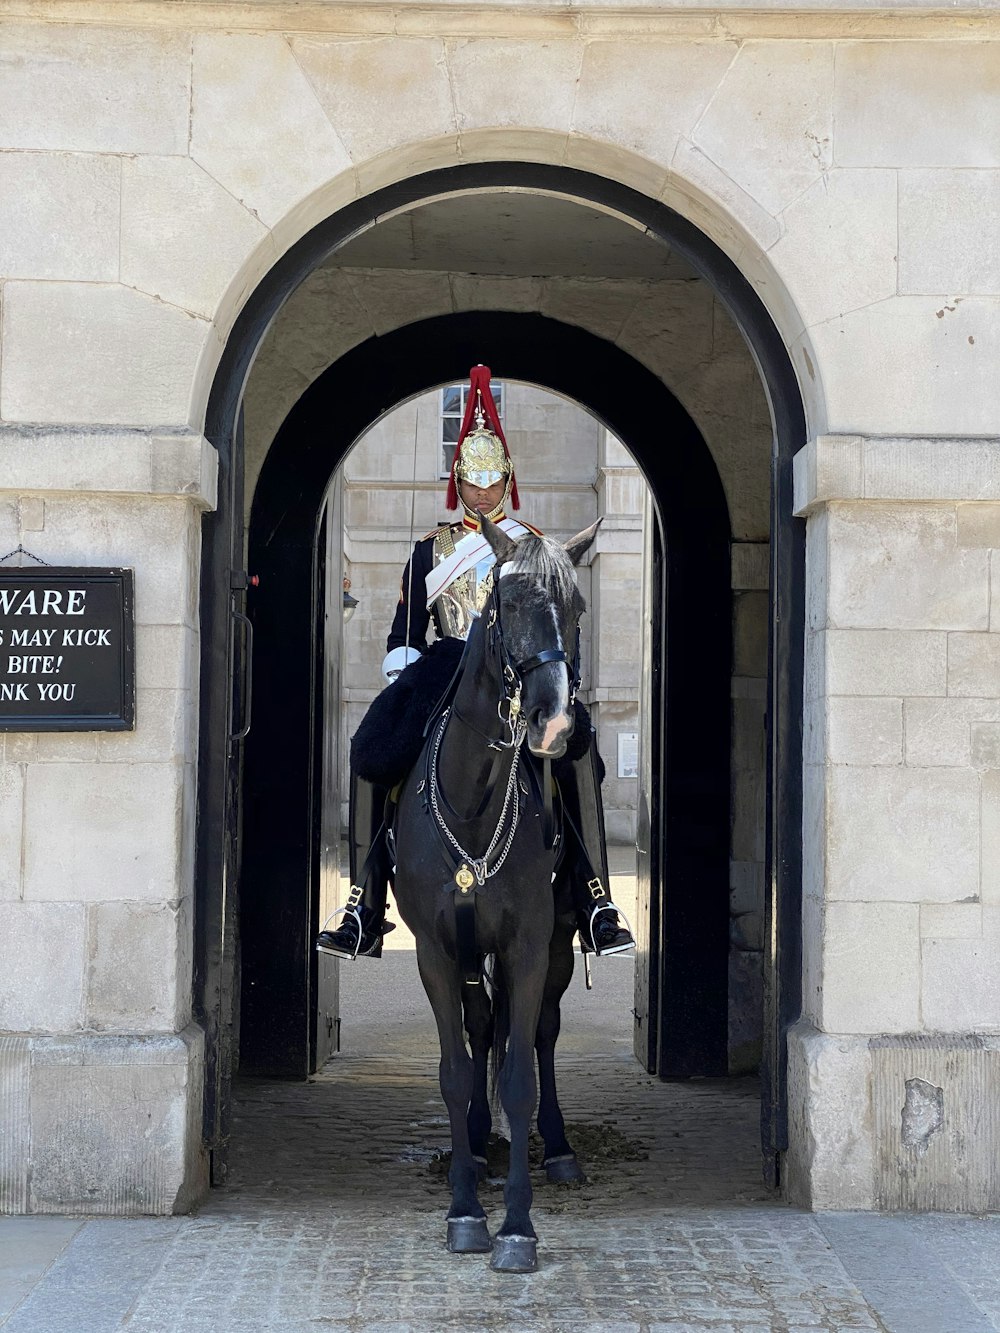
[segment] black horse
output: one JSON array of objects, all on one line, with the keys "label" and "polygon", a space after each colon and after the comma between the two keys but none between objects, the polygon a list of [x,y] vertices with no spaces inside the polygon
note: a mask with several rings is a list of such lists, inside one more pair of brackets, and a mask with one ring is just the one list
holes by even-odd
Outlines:
[{"label": "black horse", "polygon": [[[538,1121],[549,1179],[565,1181],[584,1179],[568,1141],[555,1091],[554,1048],[559,1029],[559,1002],[572,976],[574,916],[568,895],[554,885],[559,842],[548,761],[562,757],[573,730],[579,619],[585,607],[573,570],[596,536],[597,523],[564,545],[533,535],[515,542],[484,517],[481,527],[496,556],[494,589],[471,633],[449,707],[431,725],[423,756],[400,792],[395,831],[397,862],[394,890],[400,914],[415,936],[419,972],[437,1021],[441,1048],[440,1085],[450,1118],[452,1204],[447,1216],[447,1245],[452,1252],[492,1252],[492,1269],[525,1273],[537,1268],[537,1238],[530,1219],[532,1196],[528,1162],[529,1123],[537,1097],[533,1055],[537,1052],[541,1092]],[[510,1163],[504,1195],[507,1214],[493,1243],[476,1191],[491,1127],[486,1065],[492,1049],[498,1096],[511,1128]],[[484,954],[492,957],[489,993],[480,974]]]}]

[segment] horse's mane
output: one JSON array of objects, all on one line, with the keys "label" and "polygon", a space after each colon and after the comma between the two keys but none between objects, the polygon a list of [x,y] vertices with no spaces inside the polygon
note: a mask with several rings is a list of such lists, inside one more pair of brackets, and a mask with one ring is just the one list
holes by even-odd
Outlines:
[{"label": "horse's mane", "polygon": [[582,614],[586,606],[585,600],[578,589],[573,565],[564,547],[550,538],[530,534],[516,541],[516,555],[511,562],[511,573],[524,573],[532,579],[533,586],[545,589],[546,593],[565,606],[573,613]]}]

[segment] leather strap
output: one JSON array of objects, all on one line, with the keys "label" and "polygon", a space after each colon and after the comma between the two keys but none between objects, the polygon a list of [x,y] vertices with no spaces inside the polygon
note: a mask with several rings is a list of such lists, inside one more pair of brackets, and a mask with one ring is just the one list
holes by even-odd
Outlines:
[{"label": "leather strap", "polygon": [[481,984],[482,958],[477,945],[476,926],[476,896],[473,892],[464,894],[456,889],[454,896],[458,962],[463,984],[470,985]]}]

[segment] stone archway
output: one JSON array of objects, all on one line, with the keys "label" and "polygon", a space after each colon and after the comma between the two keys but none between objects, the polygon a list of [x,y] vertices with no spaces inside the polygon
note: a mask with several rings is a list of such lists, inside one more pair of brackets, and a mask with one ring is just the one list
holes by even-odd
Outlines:
[{"label": "stone archway", "polygon": [[[286,297],[323,257],[370,220],[422,199],[469,190],[508,188],[553,192],[595,203],[638,221],[679,250],[715,289],[752,347],[772,407],[776,439],[774,512],[782,517],[773,551],[773,595],[779,609],[773,659],[780,666],[772,684],[771,735],[771,857],[780,870],[780,891],[770,905],[772,930],[779,917],[789,946],[782,967],[773,959],[769,1019],[774,1057],[768,1066],[766,1104],[777,1108],[778,1118],[764,1136],[769,1148],[783,1147],[780,1119],[783,1047],[778,1035],[798,1011],[798,870],[800,857],[801,535],[790,522],[791,457],[804,439],[802,408],[787,352],[756,295],[727,258],[699,231],[670,210],[612,182],[580,172],[521,163],[492,163],[426,174],[346,209],[315,228],[267,275],[241,315],[226,347],[209,404],[209,435],[221,454],[220,510],[208,523],[202,585],[204,646],[201,781],[202,804],[199,885],[202,896],[198,944],[202,1010],[216,1064],[209,1063],[208,1141],[219,1141],[228,1063],[226,993],[232,998],[231,969],[212,937],[225,934],[226,914],[233,912],[232,899],[214,886],[226,883],[226,860],[227,781],[232,781],[232,765],[227,766],[221,723],[230,706],[228,674],[222,679],[218,664],[230,654],[228,569],[242,567],[242,540],[233,524],[240,509],[242,451],[235,443],[243,385],[265,329]],[[398,383],[379,403],[377,387],[367,402],[368,421],[400,398]]]}]

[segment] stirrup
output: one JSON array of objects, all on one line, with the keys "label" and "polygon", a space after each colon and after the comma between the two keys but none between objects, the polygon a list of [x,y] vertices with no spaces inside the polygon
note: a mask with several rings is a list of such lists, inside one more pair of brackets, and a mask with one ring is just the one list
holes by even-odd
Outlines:
[{"label": "stirrup", "polygon": [[[366,948],[361,948],[365,935],[360,913],[356,907],[347,906],[338,908],[327,918],[316,940],[316,950],[328,955],[352,961],[359,957],[381,958],[383,936],[395,928],[394,924],[383,921],[374,933],[374,937]],[[325,929],[337,915],[351,916],[357,927],[357,936],[353,947],[342,946],[334,942],[336,936],[343,929],[344,923],[335,932]]]},{"label": "stirrup", "polygon": [[[597,902],[591,911],[587,927],[586,936],[581,930],[580,935],[581,953],[599,956],[609,956],[633,950],[636,946],[633,932],[626,916],[611,900],[607,899]],[[621,928],[628,936],[627,941],[598,949],[594,939],[594,924],[598,913],[612,911],[626,924]]]}]

